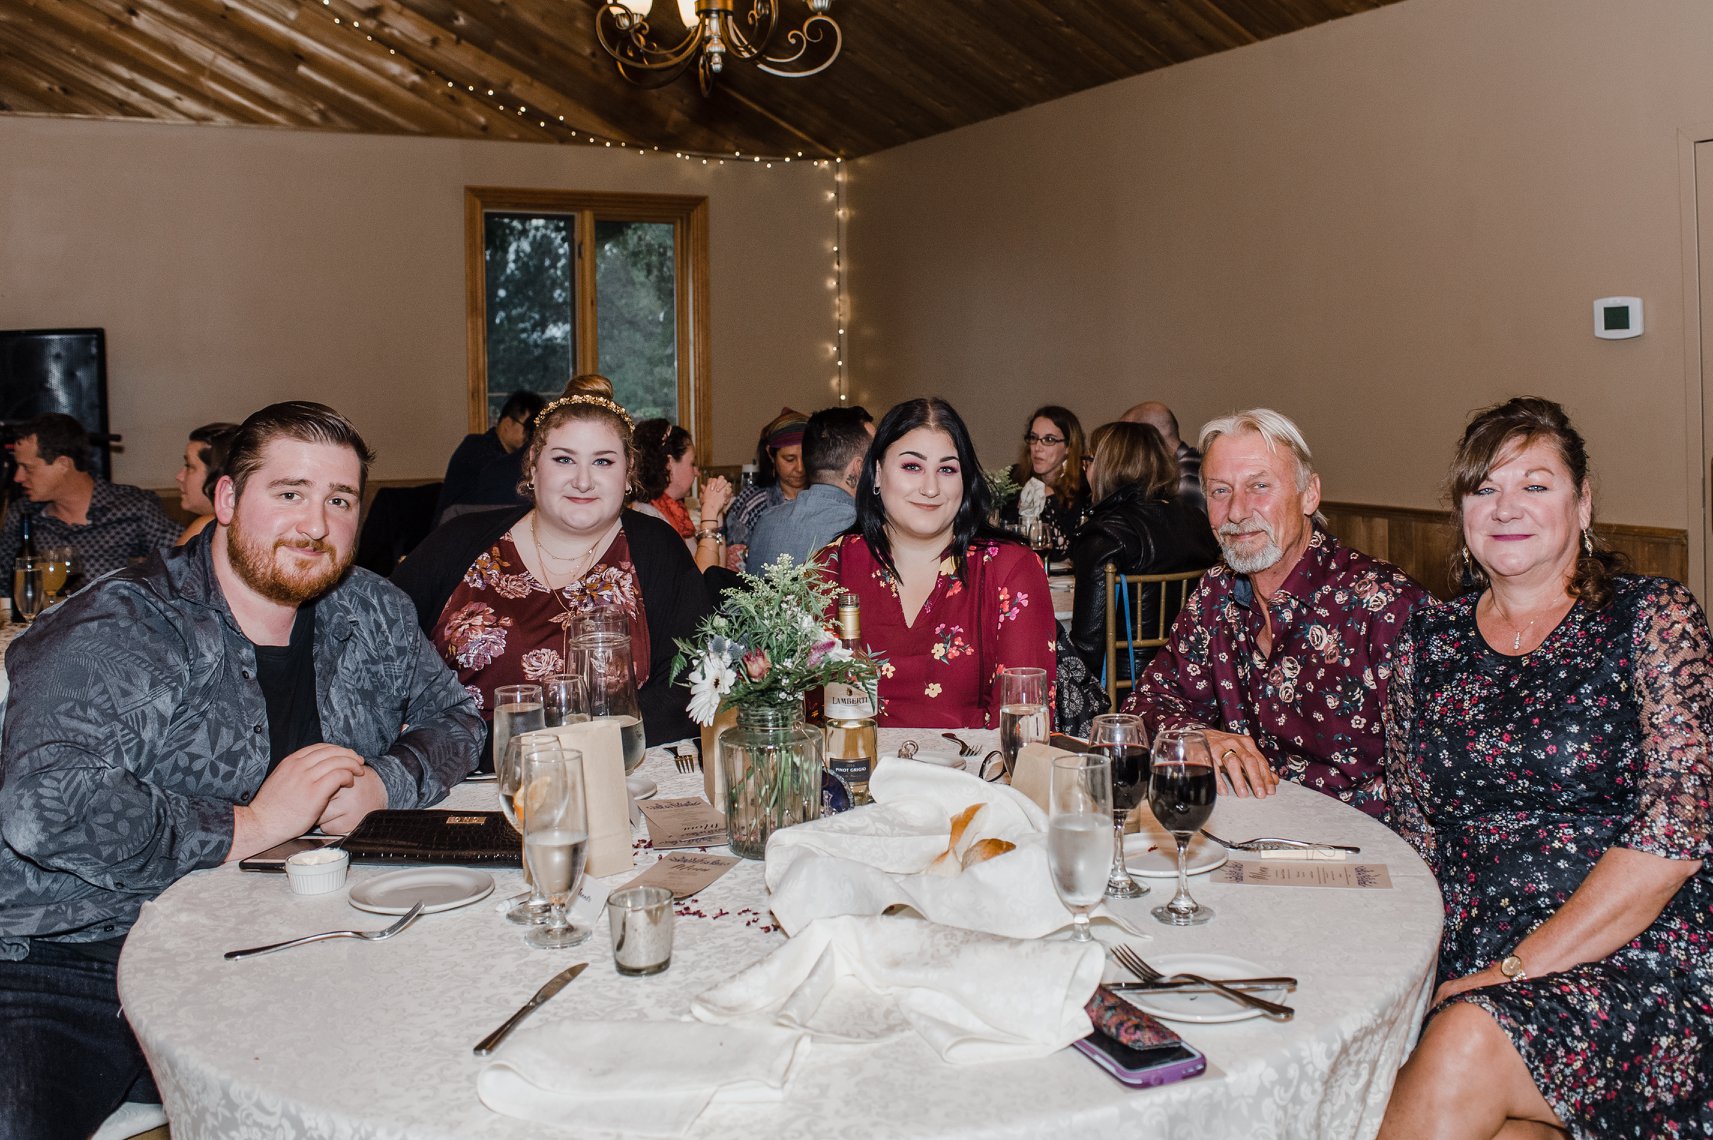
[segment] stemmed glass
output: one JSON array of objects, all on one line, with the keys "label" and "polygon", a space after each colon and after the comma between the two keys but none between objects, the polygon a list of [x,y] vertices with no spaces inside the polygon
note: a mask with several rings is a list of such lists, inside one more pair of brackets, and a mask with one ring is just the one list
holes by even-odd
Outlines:
[{"label": "stemmed glass", "polygon": [[20,622],[26,623],[34,620],[46,603],[43,560],[22,556],[15,560],[12,598],[14,606],[14,616]]},{"label": "stemmed glass", "polygon": [[593,720],[614,720],[619,726],[625,771],[628,775],[640,765],[647,751],[631,656],[630,635],[604,631],[584,632],[576,641],[587,697],[587,710]]},{"label": "stemmed glass", "polygon": [[555,747],[530,749],[521,759],[523,779],[519,797],[524,827],[524,857],[536,889],[544,894],[550,906],[545,922],[525,936],[529,946],[545,949],[563,949],[578,945],[590,937],[591,928],[573,923],[566,913],[571,900],[576,897],[583,876],[588,835],[581,752]]},{"label": "stemmed glass", "polygon": [[1088,914],[1103,898],[1105,874],[1109,860],[1107,831],[1112,813],[1112,787],[1110,761],[1105,756],[1082,754],[1055,757],[1052,763],[1049,792],[1048,860],[1056,893],[1074,916],[1070,940],[1081,942],[1093,941]]},{"label": "stemmed glass", "polygon": [[586,689],[581,674],[561,673],[548,676],[542,682],[544,702],[545,727],[557,727],[590,721],[587,709]]},{"label": "stemmed glass", "polygon": [[1123,841],[1124,823],[1129,814],[1146,796],[1149,771],[1149,752],[1146,728],[1140,716],[1119,713],[1098,715],[1093,719],[1090,741],[1092,751],[1109,757],[1111,768],[1114,837],[1111,873],[1106,886],[1106,896],[1114,898],[1137,898],[1149,894],[1149,889],[1134,880],[1128,870]]},{"label": "stemmed glass", "polygon": [[45,591],[48,603],[52,604],[64,598],[73,567],[74,550],[70,545],[46,546],[42,552]]},{"label": "stemmed glass", "polygon": [[1159,922],[1176,926],[1200,925],[1213,917],[1213,909],[1198,903],[1189,895],[1187,869],[1187,849],[1192,836],[1210,817],[1217,795],[1216,771],[1207,738],[1198,728],[1161,729],[1154,742],[1148,795],[1150,808],[1161,826],[1173,834],[1177,848],[1178,886],[1172,900],[1150,911]]},{"label": "stemmed glass", "polygon": [[[536,755],[557,754],[561,750],[557,738],[544,734],[521,733],[512,737],[496,765],[496,775],[501,807],[508,820],[521,833],[525,832],[527,813],[522,795],[529,760]],[[549,901],[533,878],[526,858],[524,866],[525,885],[528,889],[528,895],[505,912],[507,920],[518,924],[531,925],[547,921]]]},{"label": "stemmed glass", "polygon": [[1003,670],[998,677],[1000,745],[1007,780],[1014,774],[1019,752],[1029,743],[1046,743],[1049,730],[1047,708],[1047,678],[1045,669],[1036,667],[1011,667]]}]

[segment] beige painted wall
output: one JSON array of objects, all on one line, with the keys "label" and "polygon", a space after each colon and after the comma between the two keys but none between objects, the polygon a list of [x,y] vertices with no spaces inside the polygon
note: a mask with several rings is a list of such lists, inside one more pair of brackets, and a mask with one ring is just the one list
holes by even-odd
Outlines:
[{"label": "beige painted wall", "polygon": [[115,471],[121,481],[169,488],[188,428],[210,420],[235,419],[276,398],[319,398],[349,414],[380,453],[377,478],[437,477],[466,427],[463,187],[477,185],[705,195],[710,201],[715,462],[736,463],[746,458],[758,428],[782,403],[812,401],[831,388],[835,309],[827,281],[835,230],[831,170],[692,163],[601,148],[342,135],[278,130],[92,122],[0,115],[0,328],[100,326],[108,330],[110,423],[126,440]]},{"label": "beige painted wall", "polygon": [[[1606,520],[1684,528],[1688,520],[1678,128],[1713,122],[1713,6],[1699,0],[1408,0],[1393,6],[1104,88],[856,162],[849,171],[853,371],[891,397],[939,391],[968,415],[989,466],[1011,457],[1033,404],[1065,402],[1091,427],[1150,395],[1170,402],[1190,433],[1207,418],[1253,403],[1276,405],[1302,422],[1334,499],[1430,507],[1468,410],[1528,390],[1565,401],[1591,441]],[[1645,299],[1647,334],[1608,343],[1592,336],[1591,300],[1619,293]]]}]

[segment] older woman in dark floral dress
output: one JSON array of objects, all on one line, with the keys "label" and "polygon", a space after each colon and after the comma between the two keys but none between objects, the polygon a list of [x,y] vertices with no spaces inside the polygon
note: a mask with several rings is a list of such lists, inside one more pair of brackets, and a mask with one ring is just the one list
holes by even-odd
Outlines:
[{"label": "older woman in dark floral dress", "polygon": [[1713,717],[1713,670],[1707,621],[1691,595],[1677,582],[1619,574],[1590,532],[1592,505],[1584,444],[1556,403],[1521,397],[1478,414],[1465,433],[1452,474],[1452,499],[1474,588],[1449,605],[1417,608],[1396,648],[1389,700],[1387,774],[1397,826],[1432,867],[1446,899],[1436,1007],[1392,1094],[1381,1137],[1571,1136],[1586,1138],[1706,1136],[1713,1133],[1713,869],[1709,869],[1709,724]]}]

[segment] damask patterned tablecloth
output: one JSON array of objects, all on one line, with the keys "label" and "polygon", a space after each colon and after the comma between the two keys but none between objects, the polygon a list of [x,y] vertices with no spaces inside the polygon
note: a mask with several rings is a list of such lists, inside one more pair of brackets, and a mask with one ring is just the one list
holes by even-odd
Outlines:
[{"label": "damask patterned tablecloth", "polygon": [[[782,944],[768,913],[761,863],[745,861],[680,908],[672,967],[654,978],[623,978],[614,971],[604,920],[584,946],[560,953],[532,951],[496,911],[498,901],[522,888],[519,871],[499,871],[496,893],[482,903],[422,918],[405,935],[380,943],[339,940],[240,962],[223,961],[222,952],[325,929],[379,927],[387,920],[351,909],[344,891],[314,898],[290,895],[283,876],[242,873],[232,866],[190,875],[145,908],[126,946],[118,978],[121,996],[163,1092],[175,1140],[257,1137],[424,1138],[591,1136],[572,1119],[553,1129],[493,1114],[477,1100],[472,1046],[558,970],[585,959],[589,970],[533,1017],[536,1024],[594,1019],[688,1019],[688,1001]],[[1251,886],[1193,880],[1193,892],[1219,912],[1205,927],[1168,930],[1146,912],[1170,894],[1170,881],[1153,879],[1151,897],[1117,905],[1153,938],[1139,946],[1145,957],[1191,951],[1233,954],[1299,978],[1295,1020],[1176,1026],[1211,1061],[1207,1075],[1155,1089],[1126,1090],[1072,1049],[1037,1062],[951,1067],[914,1037],[865,1048],[815,1044],[778,1105],[713,1106],[695,1123],[694,1137],[1009,1137],[1336,1138],[1374,1135],[1395,1073],[1413,1041],[1430,990],[1441,919],[1439,892],[1421,861],[1392,832],[1330,798],[1289,784],[1269,800],[1223,798],[1209,826],[1229,838],[1279,834],[1362,845],[1361,861],[1387,864],[1390,890]],[[640,769],[668,795],[700,792],[701,775],[683,775],[657,750]],[[450,807],[490,807],[492,783],[455,789]],[[386,868],[357,866],[352,883],[384,873]],[[637,870],[655,859],[638,835]],[[993,733],[971,732],[972,743],[989,748]]]}]

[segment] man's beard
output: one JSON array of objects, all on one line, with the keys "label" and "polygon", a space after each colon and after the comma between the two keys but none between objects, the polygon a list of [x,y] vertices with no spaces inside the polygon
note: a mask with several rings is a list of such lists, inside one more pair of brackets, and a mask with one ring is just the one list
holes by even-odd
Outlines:
[{"label": "man's beard", "polygon": [[[277,540],[270,545],[260,541],[251,541],[235,516],[227,530],[228,559],[241,580],[264,598],[279,604],[296,607],[323,595],[335,586],[351,563],[354,551],[346,551],[342,557],[334,546],[323,541],[304,538],[294,542]],[[281,548],[312,550],[332,556],[324,568],[305,567],[294,572],[280,565],[276,552]]]},{"label": "man's beard", "polygon": [[[1264,571],[1277,564],[1283,558],[1283,550],[1278,544],[1275,529],[1264,519],[1256,516],[1241,526],[1229,522],[1220,526],[1216,532],[1224,559],[1230,568],[1239,573],[1250,575]],[[1228,537],[1236,535],[1245,531],[1259,531],[1266,536],[1267,542],[1259,548],[1245,553],[1226,541]]]}]

